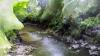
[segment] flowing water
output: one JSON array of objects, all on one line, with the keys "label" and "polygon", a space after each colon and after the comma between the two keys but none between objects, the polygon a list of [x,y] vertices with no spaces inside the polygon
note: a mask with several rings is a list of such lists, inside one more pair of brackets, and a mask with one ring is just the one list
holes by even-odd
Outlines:
[{"label": "flowing water", "polygon": [[59,42],[57,42],[57,40],[51,38],[45,37],[39,42],[41,42],[41,46],[38,48],[38,52],[37,49],[34,55],[33,53],[33,56],[35,55],[36,56],[66,56],[64,55],[65,49],[65,48],[63,44]]},{"label": "flowing water", "polygon": [[[65,56],[65,53],[66,49],[64,44],[60,42],[53,38],[54,37],[46,34],[40,34],[39,31],[41,32],[41,30],[31,25],[25,25],[25,28],[19,32],[24,33],[26,34],[20,34],[25,36],[22,37],[28,37],[25,39],[30,38],[27,36],[29,33],[30,37],[31,40],[35,40],[36,38],[36,41],[33,41],[30,45],[28,42],[28,45],[24,43],[19,44],[21,45],[18,44],[16,49],[15,47],[15,50],[9,55],[14,56],[15,54],[15,56],[19,55],[24,56],[30,56],[28,55],[35,56]],[[30,52],[32,53],[30,54],[25,54],[29,52]],[[28,49],[33,49],[31,51]],[[28,52],[26,51],[29,50]],[[28,33],[25,33],[26,32]]]},{"label": "flowing water", "polygon": [[[32,36],[34,37],[35,36],[36,37],[35,40],[36,38],[40,40],[36,41],[37,42],[39,43],[35,44],[36,46],[37,44],[37,49],[35,51],[34,49],[33,56],[65,56],[64,53],[66,50],[66,49],[63,43],[60,42],[54,39],[53,38],[53,37],[45,34],[41,34],[34,32],[32,32]],[[43,38],[41,40],[38,38]],[[34,38],[33,37],[33,39],[34,39]]]},{"label": "flowing water", "polygon": [[[72,44],[68,45],[61,42],[56,39],[58,37],[54,38],[56,37],[50,35],[46,33],[45,32],[45,31],[37,27],[36,28],[36,24],[35,26],[30,24],[25,24],[24,30],[23,28],[19,33],[20,33],[20,39],[21,37],[23,41],[18,44],[18,42],[15,46],[15,47],[12,48],[10,54],[9,52],[10,56],[20,56],[18,55],[23,56],[90,56],[89,53],[88,49],[86,48],[81,48],[80,49],[79,44],[76,43],[76,41]],[[86,42],[82,42],[82,40],[79,41],[83,43],[84,44],[80,44],[83,45],[87,43],[88,42],[84,43]],[[92,50],[93,49],[97,47],[91,46]],[[94,52],[92,54],[96,53],[98,52]]]},{"label": "flowing water", "polygon": [[[55,37],[50,35],[46,33],[45,32],[44,30],[37,28],[37,27],[30,24],[25,24],[24,30],[23,28],[19,33],[22,33],[20,35],[23,41],[24,42],[20,42],[20,44],[16,44],[15,48],[12,48],[10,54],[10,56],[20,56],[18,55],[25,56],[90,56],[88,51],[89,50],[85,48],[77,49],[74,48],[78,48],[79,45],[74,43],[75,44],[69,45],[65,44],[61,42],[56,39],[55,38]],[[82,43],[84,43],[83,41]],[[73,50],[72,48],[73,46]]]}]

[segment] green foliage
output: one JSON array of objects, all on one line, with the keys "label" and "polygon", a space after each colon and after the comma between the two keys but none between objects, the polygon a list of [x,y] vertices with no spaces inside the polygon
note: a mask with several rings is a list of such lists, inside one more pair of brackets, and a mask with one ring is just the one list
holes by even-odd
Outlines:
[{"label": "green foliage", "polygon": [[[63,6],[62,7],[63,2],[62,4],[63,0],[48,0],[48,2],[47,6],[43,12],[42,17],[41,15],[41,19],[48,19],[46,18],[51,17],[52,20],[52,16],[53,17],[57,16],[55,15],[62,12],[61,11]],[[58,16],[60,16],[59,14]]]},{"label": "green foliage", "polygon": [[23,21],[25,18],[26,17],[28,16],[27,8],[28,6],[28,2],[20,2],[16,4],[15,4],[13,8],[14,10],[14,12],[17,17],[20,21]]},{"label": "green foliage", "polygon": [[11,45],[5,35],[1,30],[0,32],[0,50],[3,50],[1,51],[0,52],[0,56],[6,56],[8,49],[11,48]]},{"label": "green foliage", "polygon": [[13,5],[15,4],[16,0],[4,0],[0,1],[0,6],[1,4],[0,9],[0,50],[3,50],[1,51],[0,52],[0,56],[6,56],[7,52],[8,49],[11,48],[11,45],[8,40],[5,34],[5,32],[7,32],[14,29],[22,29],[24,27],[22,23],[17,19],[13,12]]},{"label": "green foliage", "polygon": [[100,19],[97,17],[90,17],[88,18],[83,21],[82,21],[80,25],[82,26],[89,27],[95,26],[100,24]]},{"label": "green foliage", "polygon": [[47,5],[46,7],[42,9],[39,5],[38,7],[37,4],[36,0],[31,0],[28,2],[22,2],[15,4],[14,9],[15,15],[22,21],[26,18],[24,17],[28,17],[28,19],[31,19],[33,21],[43,22],[44,21],[49,21],[48,24],[51,28],[56,29],[60,29],[62,26],[63,17],[62,19],[63,16],[62,15],[62,10],[61,12],[63,5],[62,6],[63,2],[62,4],[63,0],[58,0],[60,1],[56,0],[48,0]]},{"label": "green foliage", "polygon": [[97,1],[95,0],[87,0],[89,1],[85,0],[64,0],[64,6],[62,10],[63,15],[68,18],[71,14],[73,18],[75,18],[79,16],[81,12],[82,13],[86,13],[91,7],[95,7],[96,6],[95,2]]},{"label": "green foliage", "polygon": [[58,30],[62,28],[63,24],[63,19],[61,15],[59,13],[59,17],[58,15],[54,15],[56,16],[53,18],[49,24],[50,27],[54,30]]},{"label": "green foliage", "polygon": [[[0,17],[0,30],[4,31],[5,32],[9,30],[15,29],[19,29],[23,28],[23,24],[20,22],[19,21],[16,17],[13,12],[13,4],[10,4],[14,2],[10,1],[12,2],[9,2],[8,0],[6,1],[5,1],[1,3],[0,4],[3,6],[0,6],[0,14],[1,12]],[[9,6],[8,3],[10,3]],[[7,3],[8,4],[6,4],[6,3]],[[3,7],[4,6],[6,7]]]},{"label": "green foliage", "polygon": [[15,4],[13,8],[14,10],[14,12],[17,17],[20,21],[23,21],[27,18],[25,17],[29,17],[27,19],[31,20],[32,21],[39,21],[41,19],[38,18],[40,13],[41,13],[41,7],[39,6],[37,6],[37,1],[35,0],[31,0],[29,1],[22,1]]},{"label": "green foliage", "polygon": [[[37,18],[39,17],[39,16],[42,11],[42,9],[38,4],[37,0],[30,0],[28,6],[28,10],[30,14],[28,15],[34,18],[33,20],[41,20]],[[41,3],[42,3],[42,2],[41,1]]]},{"label": "green foliage", "polygon": [[62,6],[63,2],[62,4],[63,0],[58,0],[60,1],[56,0],[48,0],[48,2],[47,6],[43,12],[42,16],[39,18],[44,19],[45,19],[49,21],[49,27],[50,27],[54,30],[59,30],[62,26],[63,22],[62,24],[63,21],[63,19],[62,10],[61,12],[63,5]]},{"label": "green foliage", "polygon": [[12,30],[8,32],[5,32],[5,34],[7,38],[10,42],[11,43],[15,43],[15,39],[17,38],[16,32],[13,30]]}]

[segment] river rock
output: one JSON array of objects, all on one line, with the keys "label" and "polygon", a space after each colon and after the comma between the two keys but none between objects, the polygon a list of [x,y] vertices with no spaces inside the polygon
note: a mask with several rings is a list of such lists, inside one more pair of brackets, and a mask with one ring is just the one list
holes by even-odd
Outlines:
[{"label": "river rock", "polygon": [[98,48],[94,45],[89,45],[89,46],[91,50],[96,50]]},{"label": "river rock", "polygon": [[89,50],[90,55],[98,55],[98,51]]},{"label": "river rock", "polygon": [[97,26],[93,26],[89,28],[86,30],[85,29],[85,34],[84,35],[86,36],[83,36],[87,41],[93,44],[99,44],[100,42],[100,25],[95,25]]},{"label": "river rock", "polygon": [[79,44],[74,44],[71,46],[75,49],[79,48]]},{"label": "river rock", "polygon": [[86,29],[86,34],[93,37],[100,37],[100,25],[96,25],[98,26],[94,26],[90,28],[87,30]]}]

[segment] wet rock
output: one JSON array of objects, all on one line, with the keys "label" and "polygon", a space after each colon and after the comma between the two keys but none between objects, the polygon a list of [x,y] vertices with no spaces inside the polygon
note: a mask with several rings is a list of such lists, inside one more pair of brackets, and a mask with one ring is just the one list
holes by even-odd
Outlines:
[{"label": "wet rock", "polygon": [[99,50],[100,50],[100,47],[96,48]]},{"label": "wet rock", "polygon": [[85,44],[84,41],[81,45],[81,47],[84,47],[89,44],[86,42]]},{"label": "wet rock", "polygon": [[70,37],[66,37],[67,39],[68,44],[69,43],[73,42],[73,39]]},{"label": "wet rock", "polygon": [[89,46],[91,50],[96,50],[98,48],[94,45],[89,45]]},{"label": "wet rock", "polygon": [[73,47],[68,47],[69,50],[73,49],[71,48]]},{"label": "wet rock", "polygon": [[85,33],[83,37],[90,43],[95,44],[99,44],[100,42],[100,25],[95,25],[97,26],[93,26],[89,28],[86,30],[85,29]]},{"label": "wet rock", "polygon": [[96,25],[98,26],[94,26],[90,28],[87,30],[86,29],[86,34],[90,36],[92,36],[99,37],[100,35],[100,25]]},{"label": "wet rock", "polygon": [[35,47],[31,46],[32,45],[20,44],[19,45],[17,44],[15,45],[11,48],[11,49],[8,54],[10,56],[32,56],[31,52],[33,51]]},{"label": "wet rock", "polygon": [[98,51],[89,50],[90,55],[98,55]]},{"label": "wet rock", "polygon": [[72,47],[75,49],[79,48],[79,44],[72,44]]},{"label": "wet rock", "polygon": [[100,18],[100,12],[96,17]]}]

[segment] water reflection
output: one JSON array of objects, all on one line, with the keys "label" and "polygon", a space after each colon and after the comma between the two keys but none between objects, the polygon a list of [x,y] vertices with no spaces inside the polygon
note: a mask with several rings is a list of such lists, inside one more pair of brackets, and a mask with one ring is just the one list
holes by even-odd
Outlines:
[{"label": "water reflection", "polygon": [[40,41],[39,49],[38,47],[37,50],[36,49],[33,55],[36,56],[66,56],[64,54],[65,50],[65,46],[61,43],[54,39],[46,37],[42,37],[44,38]]}]

